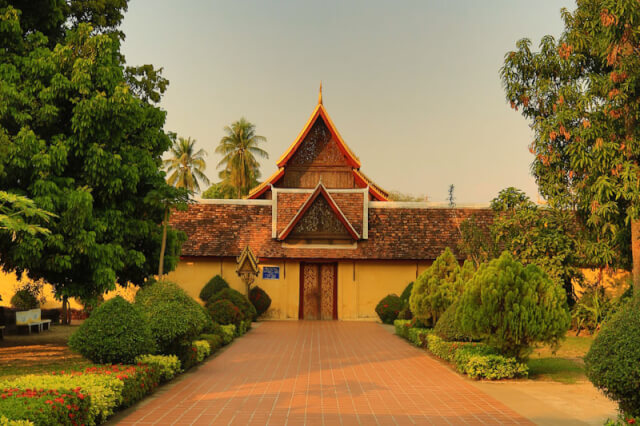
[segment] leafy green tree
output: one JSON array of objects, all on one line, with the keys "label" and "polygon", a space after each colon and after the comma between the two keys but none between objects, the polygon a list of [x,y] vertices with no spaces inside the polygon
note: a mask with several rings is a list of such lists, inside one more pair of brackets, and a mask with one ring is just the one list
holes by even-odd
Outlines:
[{"label": "leafy green tree", "polygon": [[393,201],[410,202],[424,202],[428,200],[428,197],[425,195],[416,195],[405,193],[398,191],[394,190],[389,192],[389,200]]},{"label": "leafy green tree", "polygon": [[[50,233],[24,234],[18,245],[8,236],[0,235],[0,254],[3,270],[26,274],[33,280],[43,279],[52,284],[58,297],[79,297],[85,301],[115,287],[115,283],[141,284],[157,269],[162,236],[161,225],[165,205],[157,195],[168,188],[162,168],[161,156],[172,143],[163,130],[166,113],[151,103],[153,91],[162,92],[167,82],[160,77],[125,69],[120,48],[121,34],[115,31],[127,6],[125,0],[8,2],[0,0],[0,150],[0,188],[5,191],[26,196],[40,208],[55,214],[46,225]],[[167,253],[164,264],[167,269],[174,268],[179,258],[179,233],[170,229],[167,234]],[[138,80],[127,78],[137,74]]]},{"label": "leafy green tree", "polygon": [[262,142],[266,142],[266,137],[255,134],[255,125],[249,122],[244,118],[241,119],[224,128],[226,134],[221,140],[215,152],[224,156],[217,166],[224,169],[220,172],[220,177],[231,186],[235,189],[237,198],[247,195],[249,191],[257,182],[261,175],[259,169],[260,165],[257,160],[256,156],[267,159],[269,154],[258,146]]},{"label": "leafy green tree", "polygon": [[195,152],[195,139],[172,136],[173,142],[170,150],[171,158],[164,161],[164,165],[167,169],[169,174],[167,180],[170,185],[179,188],[185,188],[196,193],[200,191],[200,181],[209,185],[209,180],[204,173],[206,167],[206,163],[204,159],[206,153],[202,148]]},{"label": "leafy green tree", "polygon": [[39,234],[48,234],[51,232],[44,227],[37,224],[38,221],[46,224],[54,215],[51,213],[38,208],[33,201],[25,197],[3,191],[0,191],[0,232],[9,232],[14,243],[18,239],[21,233],[27,233],[31,235]]},{"label": "leafy green tree", "polygon": [[432,265],[419,276],[414,283],[409,301],[411,311],[416,319],[423,321],[431,320],[434,325],[443,312],[458,298],[462,291],[462,281],[458,280],[461,269],[457,260],[449,248],[446,248],[440,256],[434,261]]},{"label": "leafy green tree", "polygon": [[500,212],[513,211],[517,209],[535,208],[535,205],[524,192],[514,187],[509,187],[500,191],[497,196],[491,201],[490,206],[493,211]]},{"label": "leafy green tree", "polygon": [[209,188],[202,193],[201,197],[204,199],[229,199],[234,198],[236,192],[234,188],[229,185],[227,181],[224,180],[217,183],[212,184]]},{"label": "leafy green tree", "polygon": [[626,266],[632,252],[634,286],[640,286],[640,168],[638,161],[640,133],[636,118],[640,115],[640,32],[636,30],[640,17],[640,6],[636,0],[578,0],[575,11],[562,10],[565,28],[559,40],[547,35],[541,40],[539,52],[532,52],[530,40],[524,39],[517,42],[517,50],[507,53],[501,73],[508,101],[528,119],[535,134],[530,150],[534,157],[532,169],[542,195],[555,207],[575,207],[587,226],[596,233],[596,244],[587,248],[601,264]]},{"label": "leafy green tree", "polygon": [[531,201],[525,193],[511,186],[501,191],[491,203],[494,213],[493,222],[489,224],[479,223],[473,216],[461,224],[461,241],[460,249],[478,265],[497,257],[503,251],[507,251],[525,265],[534,264],[540,267],[553,279],[562,283],[573,304],[573,282],[582,282],[583,276],[579,267],[590,263],[588,255],[585,251],[585,243],[589,239],[577,224],[574,212],[561,209],[539,207]]},{"label": "leafy green tree", "polygon": [[507,355],[523,359],[527,357],[533,344],[538,342],[556,346],[567,330],[570,324],[570,316],[566,300],[566,294],[562,287],[552,280],[536,265],[524,266],[505,251],[500,257],[482,265],[465,288],[460,300],[456,315],[463,331],[475,337],[481,338]]}]

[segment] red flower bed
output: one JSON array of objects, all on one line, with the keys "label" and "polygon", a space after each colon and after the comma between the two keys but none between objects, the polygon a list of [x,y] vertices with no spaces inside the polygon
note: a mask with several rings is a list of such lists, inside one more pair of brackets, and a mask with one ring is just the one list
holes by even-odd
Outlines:
[{"label": "red flower bed", "polygon": [[78,388],[69,390],[22,389],[10,388],[0,389],[0,414],[14,420],[29,420],[38,425],[52,426],[57,425],[86,425],[90,401],[90,397]]}]

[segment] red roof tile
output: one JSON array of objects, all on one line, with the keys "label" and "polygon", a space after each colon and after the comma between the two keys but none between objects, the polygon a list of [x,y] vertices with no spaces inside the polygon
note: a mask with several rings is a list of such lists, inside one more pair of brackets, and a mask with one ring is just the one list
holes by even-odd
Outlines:
[{"label": "red roof tile", "polygon": [[277,201],[277,220],[276,235],[279,235],[291,221],[301,207],[311,194],[310,192],[305,193],[276,192],[278,198]]},{"label": "red roof tile", "polygon": [[369,239],[358,241],[355,249],[293,248],[272,238],[271,205],[201,204],[190,205],[188,212],[174,211],[171,216],[171,226],[187,233],[188,239],[182,249],[182,256],[198,256],[221,257],[238,256],[248,244],[259,258],[324,259],[362,259],[433,260],[448,246],[456,253],[460,236],[458,224],[474,213],[479,221],[490,222],[493,216],[492,210],[486,209],[399,208],[369,208]]}]

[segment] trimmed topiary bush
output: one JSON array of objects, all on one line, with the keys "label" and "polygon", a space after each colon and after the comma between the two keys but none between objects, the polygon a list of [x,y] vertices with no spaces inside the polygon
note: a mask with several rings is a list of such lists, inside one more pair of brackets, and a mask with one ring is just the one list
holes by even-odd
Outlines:
[{"label": "trimmed topiary bush", "polygon": [[149,323],[139,308],[118,296],[107,301],[97,308],[93,313],[78,329],[70,338],[68,343],[70,347],[92,361],[98,363],[133,363],[136,357],[143,354],[155,353],[157,347]]},{"label": "trimmed topiary bush", "polygon": [[204,303],[208,302],[211,297],[215,294],[224,289],[230,288],[228,284],[220,275],[216,275],[210,280],[205,285],[200,292],[199,297]]},{"label": "trimmed topiary bush", "polygon": [[235,337],[236,333],[236,326],[233,324],[229,324],[227,325],[222,325],[221,328],[223,333],[222,338],[223,336],[223,344],[228,344],[232,342]]},{"label": "trimmed topiary bush", "polygon": [[139,290],[135,298],[135,304],[141,308],[151,327],[152,333],[158,346],[160,353],[167,355],[184,353],[184,347],[189,346],[195,337],[202,333],[205,328],[211,324],[210,320],[200,305],[175,283],[164,281],[159,281]]},{"label": "trimmed topiary bush", "polygon": [[211,354],[211,347],[207,340],[197,340],[192,343],[192,347],[195,348],[196,356],[196,363],[201,363],[205,358]]},{"label": "trimmed topiary bush", "polygon": [[198,340],[205,340],[209,343],[211,350],[212,354],[214,352],[224,345],[223,338],[221,335],[215,334],[203,334],[198,337]]},{"label": "trimmed topiary bush", "polygon": [[250,291],[249,295],[249,299],[255,308],[257,313],[257,317],[259,317],[267,311],[271,304],[271,299],[265,291],[259,287],[255,285]]},{"label": "trimmed topiary bush", "polygon": [[446,341],[457,341],[464,342],[473,340],[470,336],[461,329],[459,322],[457,319],[457,314],[458,302],[454,302],[442,315],[434,327],[434,333]]},{"label": "trimmed topiary bush", "polygon": [[585,357],[586,373],[590,381],[610,398],[618,403],[621,411],[632,416],[640,416],[640,307],[638,302],[632,301],[623,308],[605,323]]},{"label": "trimmed topiary bush", "polygon": [[228,300],[224,299],[207,303],[207,308],[213,321],[221,325],[225,325],[232,324],[238,326],[244,318],[244,316],[238,307]]},{"label": "trimmed topiary bush", "polygon": [[38,308],[40,304],[37,297],[27,288],[24,288],[17,291],[16,292],[11,299],[10,302],[12,306],[20,311],[24,311],[32,309]]},{"label": "trimmed topiary bush", "polygon": [[505,355],[515,357],[519,360],[525,359],[530,352],[532,344],[538,342],[556,346],[568,330],[571,320],[567,303],[565,290],[538,267],[534,265],[524,266],[513,258],[508,252],[504,252],[499,258],[482,265],[468,284],[460,300],[457,314],[461,329],[470,335],[482,339]]},{"label": "trimmed topiary bush", "polygon": [[378,304],[375,309],[376,312],[381,320],[385,324],[392,324],[398,317],[399,312],[403,307],[403,303],[400,297],[395,294],[389,294],[382,299]]},{"label": "trimmed topiary bush", "polygon": [[219,300],[228,300],[240,309],[245,319],[252,321],[257,317],[256,309],[246,296],[236,290],[230,288],[226,288],[218,292],[211,297],[208,302],[212,303]]},{"label": "trimmed topiary bush", "polygon": [[411,311],[415,317],[423,321],[431,320],[435,324],[438,319],[454,301],[458,299],[462,291],[461,283],[458,279],[461,269],[457,260],[449,248],[446,248],[440,256],[435,260],[431,266],[418,277],[414,283],[409,302]]},{"label": "trimmed topiary bush", "polygon": [[161,381],[165,382],[170,380],[182,371],[181,368],[181,363],[176,355],[146,355],[138,356],[135,361],[136,364],[145,364],[157,370]]},{"label": "trimmed topiary bush", "polygon": [[408,305],[411,294],[413,287],[414,283],[412,280],[405,288],[402,293],[400,297],[402,300],[404,305]]}]

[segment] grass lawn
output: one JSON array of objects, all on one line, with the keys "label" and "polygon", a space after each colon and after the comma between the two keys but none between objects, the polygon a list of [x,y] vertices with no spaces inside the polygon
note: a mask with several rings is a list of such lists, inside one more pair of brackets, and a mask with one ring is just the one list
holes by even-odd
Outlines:
[{"label": "grass lawn", "polygon": [[51,331],[45,331],[28,335],[5,335],[4,340],[0,341],[0,380],[9,379],[16,376],[54,371],[82,369],[92,363],[79,355],[72,352],[67,346],[67,342],[71,334],[77,329],[79,325],[62,326],[51,326]]},{"label": "grass lawn", "polygon": [[567,336],[554,355],[548,347],[539,348],[534,351],[529,360],[528,364],[530,371],[530,377],[535,380],[539,380],[554,381],[569,384],[587,380],[584,371],[584,364],[583,357],[588,351],[594,339],[592,336],[581,337],[571,336]]}]

